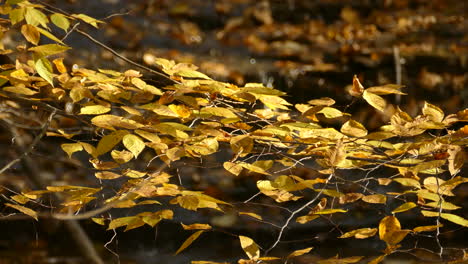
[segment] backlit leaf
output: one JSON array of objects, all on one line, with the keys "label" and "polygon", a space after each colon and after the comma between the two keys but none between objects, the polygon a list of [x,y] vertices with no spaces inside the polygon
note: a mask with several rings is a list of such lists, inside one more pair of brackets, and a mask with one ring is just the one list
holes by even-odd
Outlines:
[{"label": "backlit leaf", "polygon": [[119,178],[123,176],[121,175],[113,172],[107,171],[103,171],[95,173],[95,177],[99,179],[104,179],[109,180]]},{"label": "backlit leaf", "polygon": [[385,195],[379,194],[372,194],[374,195],[369,195],[362,197],[362,200],[368,203],[372,203],[376,204],[378,203],[385,204],[387,200],[387,197]]},{"label": "backlit leaf", "polygon": [[70,159],[72,155],[75,152],[81,151],[83,150],[83,146],[79,143],[66,143],[61,145],[61,147],[68,155]]},{"label": "backlit leaf", "polygon": [[32,47],[27,50],[32,51],[38,54],[38,56],[43,57],[53,55],[64,52],[69,49],[71,48],[69,47],[56,44],[44,44],[46,45],[35,46],[37,47]]},{"label": "backlit leaf", "polygon": [[70,22],[68,18],[67,19],[64,15],[57,13],[55,13],[51,15],[50,18],[53,24],[62,29],[66,32],[68,29],[70,25]]},{"label": "backlit leaf", "polygon": [[419,233],[420,232],[429,232],[437,230],[437,228],[443,227],[443,226],[441,223],[440,225],[436,225],[424,226],[415,227],[413,230],[413,232]]},{"label": "backlit leaf", "polygon": [[38,213],[33,210],[29,208],[22,206],[14,204],[8,203],[4,203],[5,206],[11,207],[27,215],[32,217],[33,218],[37,221],[38,219]]},{"label": "backlit leaf", "polygon": [[204,231],[203,230],[199,230],[193,234],[188,238],[184,242],[176,252],[175,255],[179,254],[182,251],[192,244]]},{"label": "backlit leaf", "polygon": [[344,134],[350,136],[358,137],[362,137],[366,136],[368,132],[366,128],[360,123],[351,119],[344,123],[340,131]]},{"label": "backlit leaf", "polygon": [[116,150],[112,150],[111,153],[112,158],[118,163],[121,164],[125,163],[129,161],[133,158],[134,158],[134,154],[128,151],[124,150],[120,151]]},{"label": "backlit leaf", "polygon": [[288,255],[286,259],[287,259],[303,255],[309,253],[313,248],[314,247],[311,247],[307,248],[299,250],[295,250],[295,251]]},{"label": "backlit leaf", "polygon": [[141,139],[141,138],[135,135],[131,134],[128,134],[124,136],[122,140],[125,147],[131,152],[132,152],[136,159],[138,156],[146,146],[144,142]]},{"label": "backlit leaf", "polygon": [[262,217],[259,215],[254,213],[248,212],[239,212],[239,215],[246,215],[254,218],[260,220],[262,220]]},{"label": "backlit leaf", "polygon": [[[440,216],[442,218],[457,224],[466,227],[468,227],[468,220],[460,216],[448,213],[441,213]],[[439,213],[438,212],[434,212],[423,210],[421,210],[421,212],[424,216],[429,217],[438,217],[439,215]]]},{"label": "backlit leaf", "polygon": [[340,238],[345,238],[354,237],[358,239],[363,239],[374,236],[377,232],[377,228],[362,228],[358,229],[347,232],[339,237]]},{"label": "backlit leaf", "polygon": [[438,107],[428,103],[426,101],[422,110],[423,114],[428,117],[431,121],[436,122],[442,122],[444,117],[444,112]]},{"label": "backlit leaf", "polygon": [[38,74],[43,78],[49,83],[53,86],[53,71],[52,66],[48,59],[44,58],[39,58],[41,59],[36,60],[35,64],[35,68]]},{"label": "backlit leaf", "polygon": [[260,256],[260,251],[258,246],[251,238],[244,236],[239,236],[240,241],[241,245],[242,248],[249,258],[250,259],[258,259]]},{"label": "backlit leaf", "polygon": [[186,230],[208,230],[212,228],[209,224],[204,224],[194,223],[196,224],[186,225],[182,224],[183,229]]},{"label": "backlit leaf", "polygon": [[47,17],[43,12],[35,8],[31,7],[27,7],[26,9],[25,16],[24,16],[27,23],[31,25],[36,26],[41,25],[42,27],[47,29],[48,18]]},{"label": "backlit leaf", "polygon": [[386,101],[381,97],[366,90],[365,90],[363,94],[363,98],[372,106],[378,110],[383,112],[385,109],[386,105]]},{"label": "backlit leaf", "polygon": [[110,111],[110,108],[105,106],[99,105],[88,105],[90,106],[85,106],[80,109],[80,114],[85,115],[97,115],[106,113]]},{"label": "backlit leaf", "polygon": [[95,27],[96,28],[98,28],[98,23],[105,23],[101,21],[91,17],[84,14],[74,14],[71,16],[79,19]]},{"label": "backlit leaf", "polygon": [[124,130],[118,130],[101,138],[96,149],[96,155],[99,156],[108,152],[118,144],[119,144],[122,139],[125,135],[129,133],[128,131]]},{"label": "backlit leaf", "polygon": [[411,202],[406,202],[408,203],[405,203],[401,205],[392,211],[392,213],[398,213],[406,211],[411,209],[417,206],[415,203]]},{"label": "backlit leaf", "polygon": [[26,40],[35,45],[36,45],[39,43],[40,37],[40,33],[36,28],[35,26],[28,24],[24,24],[21,28],[21,32],[26,39]]}]

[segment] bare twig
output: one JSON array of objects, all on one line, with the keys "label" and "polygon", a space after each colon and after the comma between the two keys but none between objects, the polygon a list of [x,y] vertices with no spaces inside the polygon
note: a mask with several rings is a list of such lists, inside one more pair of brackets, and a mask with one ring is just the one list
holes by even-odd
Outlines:
[{"label": "bare twig", "polygon": [[176,84],[180,84],[181,83],[169,77],[169,76],[159,71],[152,69],[134,61],[129,59],[126,57],[120,54],[111,48],[96,39],[89,34],[79,29],[75,29],[75,33],[76,32],[84,36],[96,44],[110,52],[117,57],[122,60],[134,66],[147,71],[154,74],[162,77]]},{"label": "bare twig", "polygon": [[[273,245],[265,251],[265,255],[267,255],[271,250],[275,248],[280,241],[284,232],[285,229],[289,224],[295,215],[299,213],[312,204],[318,199],[323,192],[325,187],[324,186],[314,198],[299,208],[292,212],[284,224],[282,225],[277,237]],[[333,173],[327,178],[327,182],[332,178],[334,174]]]},{"label": "bare twig", "polygon": [[17,158],[11,161],[7,164],[1,169],[0,170],[0,174],[2,174],[3,173],[25,157],[31,153],[31,152],[39,142],[45,134],[49,125],[56,113],[55,109],[53,111],[49,116],[47,120],[41,127],[41,133],[34,138],[34,139],[27,149]]}]

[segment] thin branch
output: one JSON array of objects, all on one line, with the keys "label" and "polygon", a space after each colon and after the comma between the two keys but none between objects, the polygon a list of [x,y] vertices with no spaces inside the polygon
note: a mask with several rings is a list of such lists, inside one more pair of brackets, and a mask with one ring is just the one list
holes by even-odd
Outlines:
[{"label": "thin branch", "polygon": [[26,156],[29,155],[42,138],[45,134],[49,125],[56,113],[55,109],[53,111],[49,116],[47,120],[41,127],[41,133],[34,138],[34,139],[27,149],[17,158],[13,160],[7,164],[1,169],[0,170],[0,174],[4,173],[7,170],[20,161]]},{"label": "thin branch", "polygon": [[75,29],[75,33],[76,32],[84,36],[96,44],[110,52],[117,57],[126,62],[134,66],[147,71],[154,74],[162,77],[170,81],[175,84],[179,84],[181,83],[169,77],[169,76],[159,71],[152,69],[134,61],[129,59],[126,57],[120,54],[108,46],[93,37],[89,34],[79,29]]},{"label": "thin branch", "polygon": [[[296,210],[292,212],[286,221],[282,226],[276,239],[273,245],[265,251],[265,255],[267,255],[271,250],[275,248],[280,241],[284,232],[285,229],[289,224],[295,215],[299,213],[312,204],[318,199],[323,192],[325,187],[324,186],[314,198]],[[333,173],[327,178],[327,182],[332,178],[334,174]]]}]

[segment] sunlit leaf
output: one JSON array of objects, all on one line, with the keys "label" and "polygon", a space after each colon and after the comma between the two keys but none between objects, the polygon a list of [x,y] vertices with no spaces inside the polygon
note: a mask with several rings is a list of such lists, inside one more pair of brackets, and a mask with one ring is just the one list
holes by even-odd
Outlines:
[{"label": "sunlit leaf", "polygon": [[[462,226],[467,227],[468,227],[468,220],[460,216],[448,213],[440,213],[440,217],[447,220]],[[439,217],[439,213],[438,212],[434,212],[423,210],[421,210],[421,212],[424,216],[429,217]]]},{"label": "sunlit leaf", "polygon": [[345,233],[338,238],[345,238],[354,237],[358,239],[363,239],[374,236],[377,232],[378,231],[377,228],[362,228],[354,230]]},{"label": "sunlit leaf", "polygon": [[4,203],[5,206],[11,207],[27,215],[32,217],[33,218],[37,221],[38,219],[38,213],[33,210],[29,208],[22,206],[14,204],[8,203]]},{"label": "sunlit leaf", "polygon": [[98,24],[100,23],[104,23],[102,21],[98,20],[84,14],[74,14],[71,16],[79,19],[95,27],[96,28],[98,28]]},{"label": "sunlit leaf", "polygon": [[363,125],[358,122],[351,119],[348,121],[342,126],[340,131],[344,134],[348,135],[349,136],[359,137],[363,137],[367,135],[368,131],[367,130]]},{"label": "sunlit leaf", "polygon": [[183,229],[186,230],[208,230],[212,228],[209,224],[204,224],[194,223],[196,224],[186,225],[182,224]]},{"label": "sunlit leaf", "polygon": [[52,66],[49,60],[45,58],[41,58],[35,61],[35,68],[38,74],[43,78],[49,83],[53,86],[53,71]]},{"label": "sunlit leaf", "polygon": [[97,146],[96,151],[96,155],[99,156],[108,152],[118,144],[119,144],[124,136],[129,133],[128,131],[124,130],[118,130],[102,137]]},{"label": "sunlit leaf", "polygon": [[24,24],[21,28],[21,32],[26,39],[26,40],[35,45],[36,45],[39,43],[40,37],[40,33],[36,28],[35,26],[28,24]]},{"label": "sunlit leaf", "polygon": [[369,195],[362,197],[362,201],[364,201],[368,203],[379,204],[377,203],[385,204],[387,200],[387,197],[385,195],[379,194],[372,194],[374,195]]},{"label": "sunlit leaf", "polygon": [[286,259],[292,258],[306,254],[310,252],[313,248],[314,247],[311,247],[307,248],[299,250],[295,250],[295,251],[288,255]]},{"label": "sunlit leaf", "polygon": [[58,27],[62,29],[66,32],[68,29],[70,25],[70,22],[68,18],[67,19],[64,15],[57,13],[55,13],[50,16],[51,22],[57,26]]},{"label": "sunlit leaf", "polygon": [[80,109],[80,114],[85,115],[97,115],[106,113],[110,111],[111,109],[108,107],[100,105],[88,105],[90,106],[85,106]]},{"label": "sunlit leaf", "polygon": [[437,230],[437,228],[443,227],[443,226],[441,223],[440,225],[436,225],[424,226],[415,227],[413,230],[413,232],[419,233],[420,232],[429,232]]},{"label": "sunlit leaf", "polygon": [[381,97],[366,90],[365,90],[363,94],[363,98],[372,106],[378,110],[383,112],[385,110],[386,106],[386,101]]},{"label": "sunlit leaf", "polygon": [[203,230],[199,230],[193,234],[188,238],[184,242],[179,248],[176,252],[175,255],[179,254],[182,251],[192,244],[204,231]]},{"label": "sunlit leaf", "polygon": [[31,7],[27,7],[26,9],[25,16],[24,16],[27,23],[31,25],[36,26],[40,25],[45,28],[47,29],[48,18],[47,17],[43,12],[35,8]]},{"label": "sunlit leaf", "polygon": [[99,179],[104,179],[109,180],[119,178],[123,176],[121,175],[113,172],[107,171],[103,171],[95,173],[95,177]]},{"label": "sunlit leaf", "polygon": [[131,134],[128,134],[123,137],[122,141],[125,147],[137,158],[138,156],[143,150],[146,146],[144,142],[141,139],[141,138],[135,135]]},{"label": "sunlit leaf", "polygon": [[241,245],[242,248],[249,258],[250,259],[258,259],[260,256],[260,251],[258,246],[251,238],[244,236],[239,236],[240,241]]},{"label": "sunlit leaf", "polygon": [[239,212],[239,215],[246,215],[254,218],[260,220],[262,220],[262,217],[259,215],[254,213],[248,212]]},{"label": "sunlit leaf", "polygon": [[70,159],[72,155],[75,151],[76,152],[83,150],[83,146],[79,143],[66,143],[61,145],[61,147],[68,155]]},{"label": "sunlit leaf", "polygon": [[406,202],[408,203],[405,203],[401,205],[392,211],[392,213],[398,213],[402,212],[407,211],[417,206],[415,203],[411,202]]},{"label": "sunlit leaf", "polygon": [[43,57],[53,55],[64,52],[69,49],[71,48],[69,47],[56,44],[44,44],[46,45],[42,45],[34,47],[27,49],[30,51],[32,51],[38,54],[38,56]]}]

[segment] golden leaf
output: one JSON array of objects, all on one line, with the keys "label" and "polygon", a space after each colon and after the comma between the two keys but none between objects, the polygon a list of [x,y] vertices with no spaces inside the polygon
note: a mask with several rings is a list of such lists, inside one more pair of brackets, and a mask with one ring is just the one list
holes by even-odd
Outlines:
[{"label": "golden leaf", "polygon": [[35,61],[35,68],[38,74],[45,80],[50,84],[53,86],[53,71],[52,66],[49,60],[44,57],[45,58],[41,58]]},{"label": "golden leaf", "polygon": [[203,230],[199,230],[193,234],[188,238],[183,243],[176,252],[175,255],[176,255],[185,249],[189,246],[204,232]]},{"label": "golden leaf", "polygon": [[431,121],[436,122],[442,122],[444,118],[444,112],[438,107],[428,103],[426,101],[422,110],[423,114],[428,117]]},{"label": "golden leaf", "polygon": [[251,238],[244,236],[239,236],[239,238],[241,245],[242,248],[249,258],[250,259],[258,259],[260,256],[260,251],[258,246]]},{"label": "golden leaf", "polygon": [[36,28],[35,26],[28,24],[24,24],[21,28],[21,32],[26,39],[26,40],[35,45],[36,45],[39,43],[40,37],[40,33]]},{"label": "golden leaf", "polygon": [[363,239],[374,236],[377,232],[377,228],[362,228],[354,230],[345,233],[338,238],[345,238],[354,237],[358,239]]},{"label": "golden leaf", "polygon": [[350,136],[358,137],[362,137],[366,136],[368,132],[366,128],[360,123],[351,119],[344,123],[340,130],[343,134]]},{"label": "golden leaf", "polygon": [[254,213],[248,212],[239,212],[239,215],[246,215],[254,218],[260,220],[262,220],[262,217],[259,215]]},{"label": "golden leaf", "polygon": [[365,90],[363,94],[363,98],[372,106],[378,110],[383,112],[385,110],[386,106],[386,101],[381,97],[366,90]]},{"label": "golden leaf", "polygon": [[64,52],[69,49],[71,48],[69,47],[56,44],[44,44],[46,45],[35,46],[37,47],[32,47],[27,50],[32,51],[38,54],[38,56],[43,57],[53,55]]},{"label": "golden leaf", "polygon": [[183,229],[186,230],[208,230],[212,228],[209,224],[205,224],[195,223],[196,224],[186,225],[182,224]]},{"label": "golden leaf", "polygon": [[14,204],[8,203],[4,203],[5,206],[11,207],[27,215],[32,217],[33,218],[37,221],[38,219],[38,213],[33,210],[29,208],[22,206]]},{"label": "golden leaf", "polygon": [[144,142],[141,139],[141,138],[135,135],[131,134],[128,134],[124,136],[122,140],[124,146],[133,154],[136,159],[138,156],[143,150],[146,146]]},{"label": "golden leaf", "polygon": [[99,172],[95,173],[95,177],[99,179],[104,179],[109,180],[113,179],[120,178],[122,175],[108,171],[101,171],[103,172]]},{"label": "golden leaf", "polygon": [[411,202],[406,202],[408,203],[405,203],[401,205],[392,211],[392,213],[398,213],[402,212],[407,211],[417,206],[415,203]]},{"label": "golden leaf", "polygon": [[66,143],[61,145],[61,147],[68,155],[70,159],[72,155],[75,152],[81,151],[83,150],[83,146],[79,143]]},{"label": "golden leaf", "polygon": [[50,16],[50,18],[52,23],[58,27],[62,29],[66,32],[68,29],[70,25],[70,22],[68,18],[67,19],[64,15],[57,13],[55,13]]},{"label": "golden leaf", "polygon": [[110,107],[108,107],[100,105],[87,105],[89,106],[85,106],[80,109],[80,114],[83,115],[97,115],[106,113],[110,111],[111,110]]},{"label": "golden leaf", "polygon": [[351,89],[348,90],[349,94],[353,96],[354,97],[359,97],[363,94],[364,90],[364,88],[362,84],[360,82],[357,76],[355,74],[353,77],[353,83]]},{"label": "golden leaf", "polygon": [[108,152],[115,146],[120,143],[120,142],[125,135],[129,133],[127,130],[118,130],[101,138],[96,149],[96,155],[99,156]]},{"label": "golden leaf", "polygon": [[368,203],[380,203],[385,204],[387,200],[387,197],[385,195],[379,194],[372,194],[374,195],[369,195],[362,197],[362,200]]},{"label": "golden leaf", "polygon": [[311,247],[307,248],[299,250],[295,250],[295,251],[288,255],[286,259],[287,259],[303,255],[309,253],[313,248],[314,247]]}]

